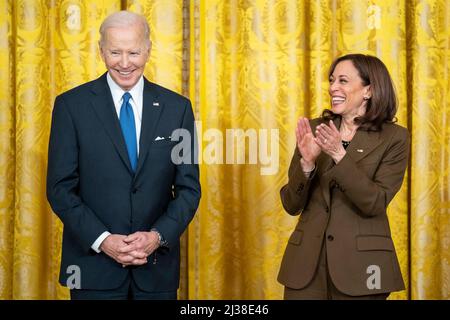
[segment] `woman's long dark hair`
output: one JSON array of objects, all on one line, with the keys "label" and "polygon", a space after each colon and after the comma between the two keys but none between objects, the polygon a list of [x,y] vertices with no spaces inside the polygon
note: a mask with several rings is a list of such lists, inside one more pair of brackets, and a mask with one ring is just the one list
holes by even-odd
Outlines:
[{"label": "woman's long dark hair", "polygon": [[[332,74],[337,64],[343,61],[350,60],[358,71],[360,77],[364,86],[371,85],[371,97],[367,102],[366,112],[363,116],[357,117],[353,120],[363,129],[373,131],[380,131],[383,123],[393,123],[397,121],[395,115],[397,111],[397,99],[392,80],[386,67],[382,61],[376,57],[362,54],[349,54],[337,58],[332,64],[329,70],[329,78]],[[325,109],[321,116],[326,120],[331,120],[340,116],[335,114],[331,110]]]}]

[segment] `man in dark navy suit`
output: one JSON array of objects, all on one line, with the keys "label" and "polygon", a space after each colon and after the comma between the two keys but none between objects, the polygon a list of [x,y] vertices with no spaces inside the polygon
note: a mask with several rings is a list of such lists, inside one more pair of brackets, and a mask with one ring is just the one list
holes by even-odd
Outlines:
[{"label": "man in dark navy suit", "polygon": [[[64,224],[60,283],[71,288],[71,299],[176,299],[179,282],[180,251],[179,239],[196,212],[200,198],[199,170],[194,154],[194,118],[190,101],[182,96],[148,81],[142,76],[150,53],[149,25],[143,16],[122,10],[107,17],[100,27],[100,52],[108,71],[98,79],[63,93],[55,99],[50,138],[47,183],[47,197],[52,208]],[[178,143],[174,139],[180,129],[192,138],[182,142],[187,148],[172,148]]]}]

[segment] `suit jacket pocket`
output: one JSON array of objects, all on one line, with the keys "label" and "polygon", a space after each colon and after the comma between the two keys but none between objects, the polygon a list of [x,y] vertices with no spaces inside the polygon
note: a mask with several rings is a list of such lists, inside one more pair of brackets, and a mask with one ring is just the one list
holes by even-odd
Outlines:
[{"label": "suit jacket pocket", "polygon": [[303,236],[303,232],[298,230],[295,230],[290,237],[288,242],[291,244],[298,245],[300,245]]},{"label": "suit jacket pocket", "polygon": [[164,148],[171,147],[175,146],[178,142],[179,141],[172,141],[168,139],[165,140],[153,141],[151,145],[151,148]]},{"label": "suit jacket pocket", "polygon": [[392,239],[390,237],[371,235],[365,235],[363,236],[358,236],[356,240],[357,242],[357,250],[360,251],[394,251],[394,247]]}]

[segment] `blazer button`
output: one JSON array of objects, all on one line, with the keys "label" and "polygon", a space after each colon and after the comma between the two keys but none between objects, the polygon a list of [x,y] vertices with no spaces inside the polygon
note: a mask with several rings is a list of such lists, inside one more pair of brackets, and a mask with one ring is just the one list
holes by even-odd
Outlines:
[{"label": "blazer button", "polygon": [[328,205],[325,209],[326,213],[330,212],[329,211],[329,209]]},{"label": "blazer button", "polygon": [[335,238],[331,235],[328,235],[327,238],[329,241],[333,241],[334,239]]},{"label": "blazer button", "polygon": [[133,188],[132,191],[133,194],[136,194],[138,190],[137,188]]}]

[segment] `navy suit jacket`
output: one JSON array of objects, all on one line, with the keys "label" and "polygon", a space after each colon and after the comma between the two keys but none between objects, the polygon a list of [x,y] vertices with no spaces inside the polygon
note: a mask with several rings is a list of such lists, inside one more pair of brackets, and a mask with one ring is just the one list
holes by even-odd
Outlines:
[{"label": "navy suit jacket", "polygon": [[[198,166],[193,153],[195,124],[192,108],[189,100],[178,94],[148,81],[144,77],[143,106],[139,157],[136,173],[132,172],[122,132],[105,74],[100,78],[63,93],[56,98],[53,112],[49,148],[47,183],[47,197],[52,208],[64,224],[60,279],[60,284],[67,285],[67,279],[72,273],[71,265],[80,267],[81,289],[112,289],[120,286],[130,271],[139,288],[148,291],[162,291],[177,290],[179,283],[179,238],[195,214],[201,195]],[[104,253],[96,253],[90,246],[104,231],[126,235],[139,231],[148,231],[155,227],[168,242],[168,247],[161,247],[152,254],[145,265],[125,268]],[[174,164],[171,160],[172,148],[179,142],[170,140],[173,130],[180,128],[186,129],[191,135],[190,150],[183,156],[189,156],[192,163]]]}]

